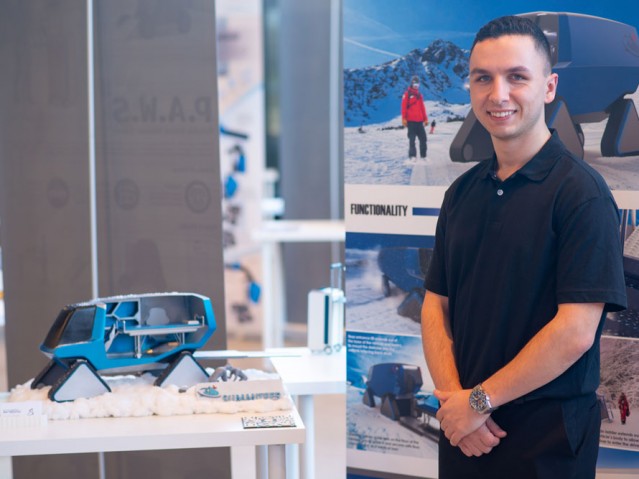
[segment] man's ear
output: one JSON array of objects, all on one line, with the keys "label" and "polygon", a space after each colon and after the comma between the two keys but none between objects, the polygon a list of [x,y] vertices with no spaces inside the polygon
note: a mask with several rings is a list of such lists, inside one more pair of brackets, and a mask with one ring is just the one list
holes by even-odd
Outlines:
[{"label": "man's ear", "polygon": [[552,73],[547,77],[546,84],[546,88],[545,103],[548,104],[552,102],[555,98],[558,84],[558,76],[556,73]]}]

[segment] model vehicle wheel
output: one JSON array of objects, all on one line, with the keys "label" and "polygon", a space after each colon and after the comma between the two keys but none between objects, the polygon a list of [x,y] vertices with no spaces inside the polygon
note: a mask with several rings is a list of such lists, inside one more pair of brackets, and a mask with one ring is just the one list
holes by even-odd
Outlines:
[{"label": "model vehicle wheel", "polygon": [[390,280],[386,274],[382,274],[382,291],[385,297],[387,297],[391,296],[391,287]]},{"label": "model vehicle wheel", "polygon": [[396,398],[391,394],[387,394],[382,397],[382,400],[380,408],[380,412],[385,416],[395,421],[398,421],[400,417],[400,413]]},{"label": "model vehicle wheel", "polygon": [[367,387],[365,391],[364,392],[363,400],[363,404],[370,407],[375,407],[375,398],[373,393],[371,389]]},{"label": "model vehicle wheel", "polygon": [[583,148],[585,141],[585,136],[582,128],[580,124],[579,123],[575,123],[575,129],[577,133],[581,145]]}]

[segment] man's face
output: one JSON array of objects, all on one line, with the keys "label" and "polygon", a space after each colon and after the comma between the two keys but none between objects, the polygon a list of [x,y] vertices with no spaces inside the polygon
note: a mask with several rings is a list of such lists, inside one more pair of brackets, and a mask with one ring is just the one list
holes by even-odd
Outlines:
[{"label": "man's face", "polygon": [[494,139],[505,141],[524,139],[529,135],[533,135],[545,130],[544,106],[554,99],[557,82],[557,75],[548,72],[544,56],[537,50],[531,37],[522,35],[508,35],[493,39],[487,39],[476,44],[470,59],[470,92],[472,108],[477,118]]}]

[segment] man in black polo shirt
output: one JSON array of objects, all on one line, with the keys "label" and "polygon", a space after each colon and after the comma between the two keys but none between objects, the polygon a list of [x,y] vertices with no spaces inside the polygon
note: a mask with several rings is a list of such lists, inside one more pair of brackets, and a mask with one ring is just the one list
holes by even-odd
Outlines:
[{"label": "man in black polo shirt", "polygon": [[470,57],[470,95],[474,114],[491,135],[495,153],[494,159],[480,163],[456,180],[446,193],[439,218],[432,262],[425,283],[427,291],[422,311],[422,336],[426,359],[440,402],[440,479],[493,478],[594,478],[599,437],[600,415],[595,393],[599,380],[599,340],[606,311],[622,310],[626,303],[617,207],[602,177],[580,159],[575,158],[546,126],[543,107],[554,99],[558,78],[551,70],[550,48],[544,35],[532,21],[521,17],[504,17],[488,23],[477,33]]}]

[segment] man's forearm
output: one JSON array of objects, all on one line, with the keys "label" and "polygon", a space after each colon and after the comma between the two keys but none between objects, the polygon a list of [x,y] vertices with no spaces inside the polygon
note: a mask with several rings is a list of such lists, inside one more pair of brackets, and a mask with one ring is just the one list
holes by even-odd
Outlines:
[{"label": "man's forearm", "polygon": [[[603,304],[568,304],[560,305],[557,315],[529,341],[516,357],[501,369],[483,382],[483,388],[489,396],[492,407],[498,407],[522,396],[548,383],[560,375],[579,359],[593,344],[603,308]],[[453,389],[443,390],[438,388],[435,393],[442,403],[437,416],[446,435],[453,445],[459,444],[462,439],[481,425],[486,416],[477,413],[469,407],[469,398],[470,390]]]},{"label": "man's forearm", "polygon": [[[427,291],[422,310],[422,335],[423,347],[428,368],[436,388],[449,391],[456,391],[462,389],[454,357],[452,337],[450,330],[448,314],[448,299]],[[460,441],[459,446],[466,456],[479,456],[488,453],[501,442],[500,441],[506,434],[498,425],[491,421],[468,435]]]},{"label": "man's forearm", "polygon": [[461,388],[459,377],[454,358],[452,336],[450,330],[448,315],[448,299],[427,291],[422,308],[422,340],[425,357],[430,374],[437,389],[453,391]]},{"label": "man's forearm", "polygon": [[557,315],[531,339],[515,358],[492,376],[483,382],[483,387],[489,395],[493,406],[499,406],[523,396],[548,383],[558,377],[578,360],[593,345],[604,304],[594,303],[568,304],[560,305]]}]

